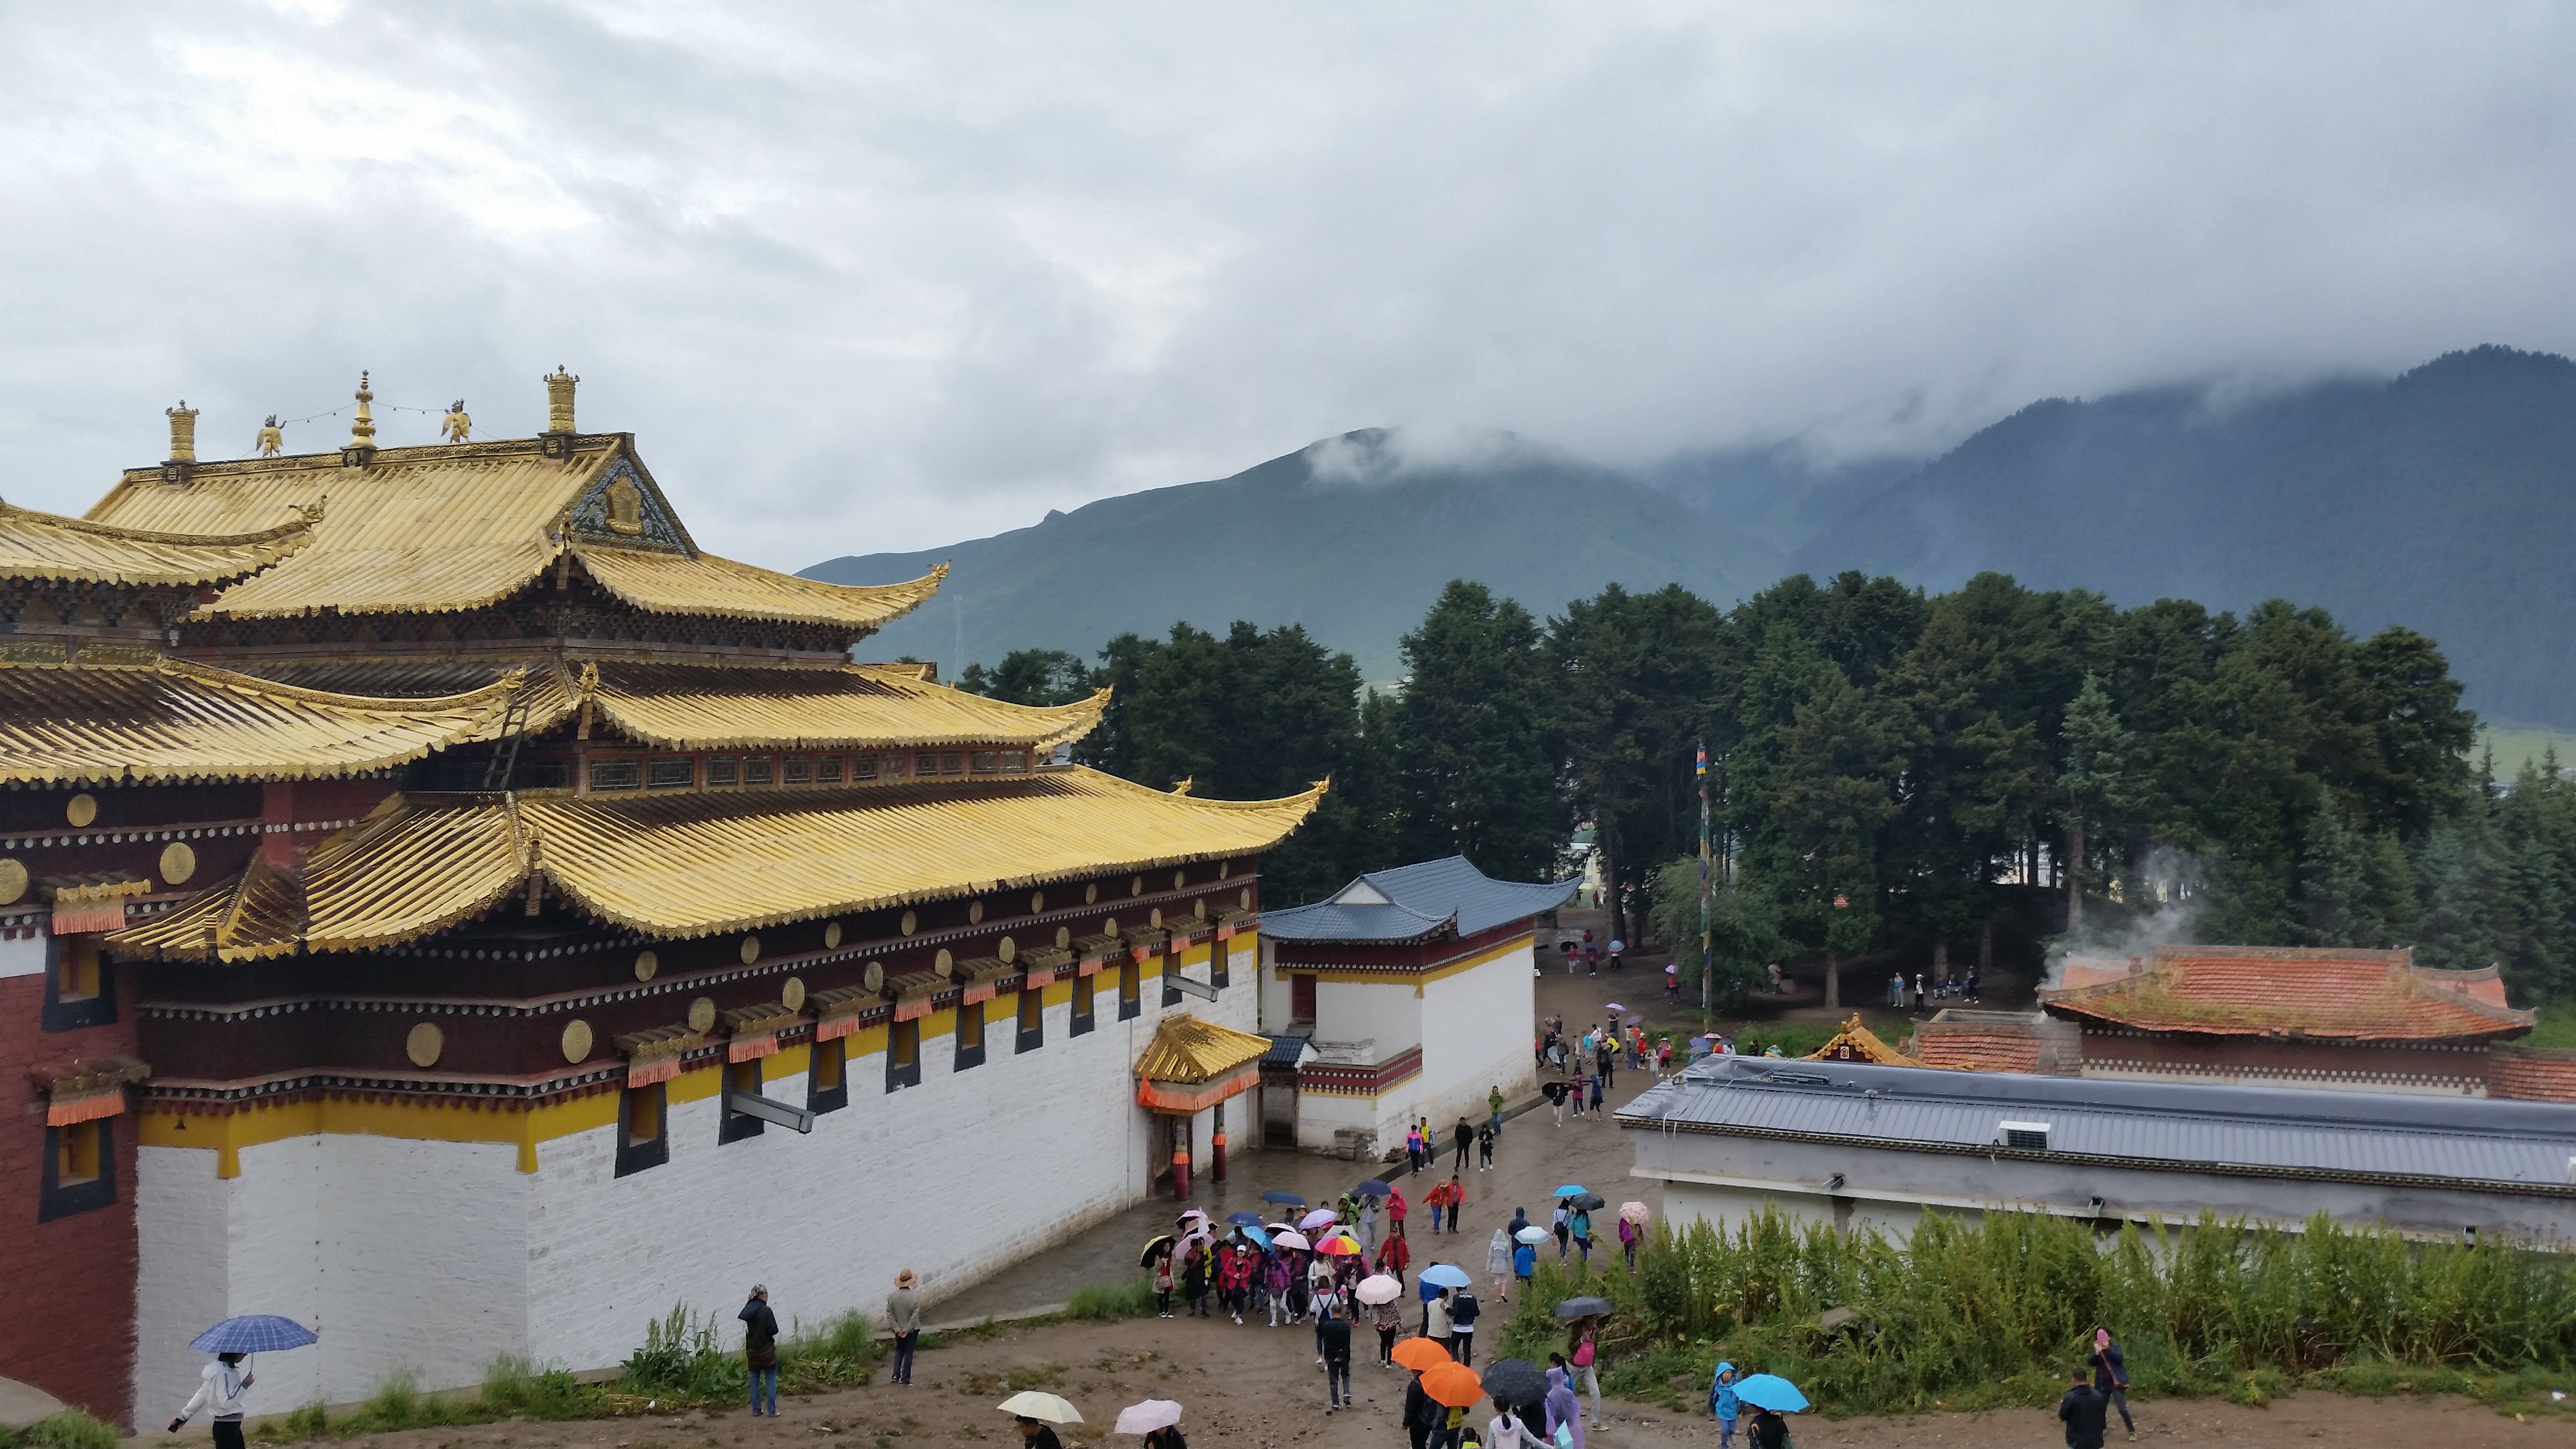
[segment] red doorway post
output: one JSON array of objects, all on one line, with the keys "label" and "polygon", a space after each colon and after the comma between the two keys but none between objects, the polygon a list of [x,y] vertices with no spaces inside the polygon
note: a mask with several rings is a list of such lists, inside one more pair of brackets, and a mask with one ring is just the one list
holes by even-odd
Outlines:
[{"label": "red doorway post", "polygon": [[1192,1118],[1185,1114],[1177,1114],[1172,1118],[1175,1130],[1172,1166],[1175,1201],[1187,1201],[1191,1196],[1190,1175],[1191,1171],[1193,1127]]}]

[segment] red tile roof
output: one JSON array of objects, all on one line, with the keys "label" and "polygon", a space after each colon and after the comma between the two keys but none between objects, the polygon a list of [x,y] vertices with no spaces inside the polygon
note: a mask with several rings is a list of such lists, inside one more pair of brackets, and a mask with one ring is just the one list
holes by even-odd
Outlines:
[{"label": "red tile roof", "polygon": [[2523,1035],[2536,1023],[2536,1013],[2508,1008],[2494,970],[2456,972],[2414,967],[2410,950],[2379,951],[2221,946],[2162,946],[2133,970],[2113,976],[2088,970],[2065,986],[2039,992],[2041,1006],[2055,1015],[2144,1031],[2234,1036],[2292,1036],[2359,1041],[2419,1041],[2493,1039]]},{"label": "red tile roof", "polygon": [[2568,1102],[2576,1102],[2576,1050],[2528,1048],[2499,1044],[2490,1048],[2488,1093],[2491,1097]]}]

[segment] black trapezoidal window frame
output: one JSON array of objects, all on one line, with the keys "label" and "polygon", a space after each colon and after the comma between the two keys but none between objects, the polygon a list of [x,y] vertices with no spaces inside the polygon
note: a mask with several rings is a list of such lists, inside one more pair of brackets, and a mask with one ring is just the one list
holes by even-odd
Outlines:
[{"label": "black trapezoidal window frame", "polygon": [[719,1096],[720,1118],[719,1144],[729,1143],[764,1134],[767,1123],[762,1118],[731,1110],[725,1098],[741,1094],[737,1078],[747,1075],[752,1085],[751,1095],[764,1095],[762,1058],[756,1057],[744,1062],[726,1064]]},{"label": "black trapezoidal window frame", "polygon": [[[42,1223],[113,1205],[117,1200],[117,1162],[113,1115],[67,1126],[44,1128],[44,1159],[38,1219]],[[59,1180],[60,1155],[65,1134],[77,1132],[95,1133],[98,1173],[87,1181],[65,1184]]]},{"label": "black trapezoidal window frame", "polygon": [[1135,1019],[1141,1014],[1142,1006],[1141,982],[1142,978],[1142,965],[1129,953],[1120,962],[1119,971],[1117,1020]]},{"label": "black trapezoidal window frame", "polygon": [[[1015,1005],[1015,1055],[1039,1050],[1044,1044],[1044,989],[1024,986]],[[1032,1000],[1037,1004],[1033,1012],[1030,1006]]]},{"label": "black trapezoidal window frame", "polygon": [[[961,1003],[956,1009],[954,1072],[962,1072],[982,1065],[986,1061],[989,1024],[986,1019],[985,1002]],[[973,1045],[968,1044],[968,1024],[973,1023]]]},{"label": "black trapezoidal window frame", "polygon": [[1085,975],[1077,971],[1071,983],[1069,1037],[1087,1034],[1094,1030],[1096,1023],[1095,999],[1096,995],[1097,973]]},{"label": "black trapezoidal window frame", "polygon": [[59,936],[46,936],[46,986],[40,1027],[47,1032],[63,1032],[116,1023],[117,988],[115,963],[95,936],[89,939],[89,949],[94,952],[98,986],[93,996],[65,998],[60,994],[66,954],[83,938],[78,934]]},{"label": "black trapezoidal window frame", "polygon": [[[621,1177],[663,1165],[669,1160],[670,1124],[666,1083],[647,1084],[621,1090],[618,1114],[614,1176]],[[649,1102],[657,1127],[656,1135],[645,1141],[632,1141],[633,1117],[639,1104]]]},{"label": "black trapezoidal window frame", "polygon": [[[920,1039],[921,1017],[908,1020],[898,1020],[890,1023],[886,1054],[886,1089],[888,1093],[919,1086],[922,1080]],[[908,1053],[910,1061],[902,1064],[901,1059]]]},{"label": "black trapezoidal window frame", "polygon": [[1210,941],[1211,987],[1221,991],[1230,985],[1230,942],[1226,937],[1212,935]]},{"label": "black trapezoidal window frame", "polygon": [[813,1042],[809,1061],[807,1110],[817,1115],[845,1108],[849,1103],[848,1063],[847,1056],[848,1037]]}]

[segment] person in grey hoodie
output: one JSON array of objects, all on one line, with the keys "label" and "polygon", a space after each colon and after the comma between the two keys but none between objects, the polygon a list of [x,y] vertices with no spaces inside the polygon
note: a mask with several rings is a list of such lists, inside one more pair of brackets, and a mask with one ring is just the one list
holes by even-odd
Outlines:
[{"label": "person in grey hoodie", "polygon": [[914,1271],[908,1268],[898,1274],[895,1288],[887,1298],[887,1322],[894,1348],[891,1382],[903,1386],[911,1385],[915,1350],[921,1328],[921,1315]]}]

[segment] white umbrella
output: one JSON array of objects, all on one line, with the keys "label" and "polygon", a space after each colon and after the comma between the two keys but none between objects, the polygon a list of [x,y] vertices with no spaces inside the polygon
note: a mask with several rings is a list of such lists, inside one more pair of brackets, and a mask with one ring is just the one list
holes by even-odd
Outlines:
[{"label": "white umbrella", "polygon": [[1336,1222],[1339,1216],[1334,1210],[1326,1208],[1318,1208],[1304,1215],[1298,1224],[1300,1230],[1307,1231]]},{"label": "white umbrella", "polygon": [[1361,1303],[1373,1306],[1392,1302],[1402,1295],[1403,1288],[1401,1282],[1392,1275],[1378,1274],[1363,1279],[1355,1286],[1355,1295]]},{"label": "white umbrella", "polygon": [[1312,1251],[1312,1244],[1305,1235],[1293,1230],[1282,1230],[1273,1234],[1272,1240],[1274,1247]]},{"label": "white umbrella", "polygon": [[1175,1401],[1148,1398],[1121,1411],[1111,1432],[1122,1435],[1144,1435],[1177,1424],[1182,1415],[1183,1406]]},{"label": "white umbrella", "polygon": [[1076,1408],[1061,1396],[1035,1391],[1023,1391],[1012,1396],[997,1406],[1002,1411],[1022,1417],[1058,1424],[1077,1424],[1085,1422]]},{"label": "white umbrella", "polygon": [[1536,1244],[1548,1241],[1552,1236],[1550,1230],[1533,1224],[1522,1228],[1515,1236],[1518,1241],[1527,1244]]}]

